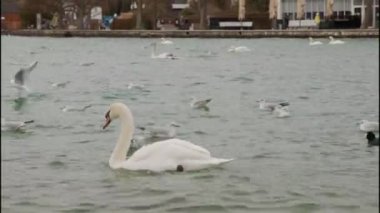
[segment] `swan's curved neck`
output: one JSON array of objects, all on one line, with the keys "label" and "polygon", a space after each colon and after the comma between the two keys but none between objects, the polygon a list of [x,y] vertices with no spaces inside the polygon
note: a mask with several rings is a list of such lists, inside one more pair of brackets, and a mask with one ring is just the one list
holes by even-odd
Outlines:
[{"label": "swan's curved neck", "polygon": [[114,149],[109,160],[109,164],[111,168],[120,168],[122,163],[126,160],[126,156],[130,146],[133,135],[134,129],[134,124],[133,119],[131,114],[127,112],[123,112],[120,116],[121,124],[121,131],[118,139]]}]

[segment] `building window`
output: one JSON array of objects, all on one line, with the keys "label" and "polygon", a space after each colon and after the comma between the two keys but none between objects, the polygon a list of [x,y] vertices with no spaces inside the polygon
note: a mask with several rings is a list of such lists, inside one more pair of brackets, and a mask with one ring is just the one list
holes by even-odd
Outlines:
[{"label": "building window", "polygon": [[362,5],[362,0],[354,0],[354,3],[352,4],[357,5]]}]

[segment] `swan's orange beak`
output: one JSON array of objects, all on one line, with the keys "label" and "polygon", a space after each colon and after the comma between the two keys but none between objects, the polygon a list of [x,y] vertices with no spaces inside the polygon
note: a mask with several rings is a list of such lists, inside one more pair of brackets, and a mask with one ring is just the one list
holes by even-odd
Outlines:
[{"label": "swan's orange beak", "polygon": [[108,111],[105,116],[105,124],[103,125],[103,129],[105,129],[111,122],[110,116],[109,115],[110,111]]}]

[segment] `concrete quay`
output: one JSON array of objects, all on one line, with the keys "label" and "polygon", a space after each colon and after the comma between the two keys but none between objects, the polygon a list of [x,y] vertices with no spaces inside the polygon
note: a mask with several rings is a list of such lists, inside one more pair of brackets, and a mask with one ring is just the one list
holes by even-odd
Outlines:
[{"label": "concrete quay", "polygon": [[276,30],[28,30],[6,31],[1,34],[5,34],[21,36],[34,36],[57,37],[127,37],[150,38],[170,37],[177,38],[302,38],[313,37],[318,38],[332,36],[339,38],[379,38],[379,29],[338,29],[324,30],[314,29]]}]

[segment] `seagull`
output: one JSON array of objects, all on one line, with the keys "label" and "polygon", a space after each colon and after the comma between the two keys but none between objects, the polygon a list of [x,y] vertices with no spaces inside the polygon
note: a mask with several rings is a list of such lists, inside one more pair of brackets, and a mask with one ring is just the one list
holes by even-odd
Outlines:
[{"label": "seagull", "polygon": [[1,118],[1,131],[15,131],[19,130],[27,124],[35,122],[33,120],[25,121],[7,121],[3,118]]},{"label": "seagull", "polygon": [[191,100],[190,106],[195,109],[206,109],[207,111],[208,107],[207,104],[212,100],[211,98],[202,100],[198,100],[194,97],[192,97],[192,102]]},{"label": "seagull", "polygon": [[361,131],[368,132],[377,131],[378,133],[379,129],[379,122],[365,120],[361,120],[359,123],[359,128]]},{"label": "seagull", "polygon": [[161,38],[161,44],[170,45],[168,44],[173,44],[173,42],[164,38]]},{"label": "seagull", "polygon": [[71,82],[72,81],[64,81],[66,82],[57,83],[59,82],[52,83],[54,82],[50,82],[52,87],[59,88],[64,88],[67,84]]},{"label": "seagull", "polygon": [[174,138],[176,135],[176,128],[179,127],[180,127],[180,125],[174,122],[171,122],[168,126],[164,127],[160,126],[144,127],[136,127],[139,129],[143,131],[145,136],[149,138],[161,138],[159,139],[166,138],[164,139]]},{"label": "seagull", "polygon": [[329,36],[330,41],[329,44],[344,44],[345,42],[340,40],[336,40],[331,36]]},{"label": "seagull", "polygon": [[156,59],[177,59],[179,58],[175,56],[171,53],[164,52],[164,53],[157,54],[156,51],[157,45],[155,42],[151,44],[153,47],[151,55],[151,58]]},{"label": "seagull", "polygon": [[368,141],[368,145],[373,146],[379,146],[379,138],[376,138],[374,133],[370,131],[369,133],[368,131],[366,137]]},{"label": "seagull", "polygon": [[27,91],[30,91],[28,87],[26,85],[26,81],[29,79],[30,73],[37,65],[38,63],[38,61],[34,61],[30,66],[23,68],[22,68],[15,74],[14,79],[11,79],[11,83],[19,89],[23,89]]},{"label": "seagull", "polygon": [[132,82],[128,83],[127,89],[134,89],[132,88],[140,89],[140,90],[144,89],[144,85],[140,84],[136,84]]},{"label": "seagull", "polygon": [[312,46],[317,45],[321,45],[324,44],[320,41],[317,41],[315,40],[311,37],[309,37],[309,45]]},{"label": "seagull", "polygon": [[84,111],[92,106],[90,103],[89,105],[87,105],[81,108],[77,108],[70,106],[65,106],[60,109],[64,112],[71,112],[78,111],[76,112],[83,111]]},{"label": "seagull", "polygon": [[281,118],[289,117],[290,115],[290,114],[288,106],[286,106],[276,105],[273,111],[273,113],[276,117]]},{"label": "seagull", "polygon": [[228,52],[246,52],[251,51],[248,47],[244,46],[240,46],[234,47],[236,46],[231,46],[228,50]]},{"label": "seagull", "polygon": [[267,110],[272,111],[276,109],[274,108],[278,105],[283,107],[284,106],[289,106],[289,103],[287,102],[273,103],[275,102],[267,102],[266,100],[262,99],[258,101],[259,103],[259,108],[262,110]]}]

